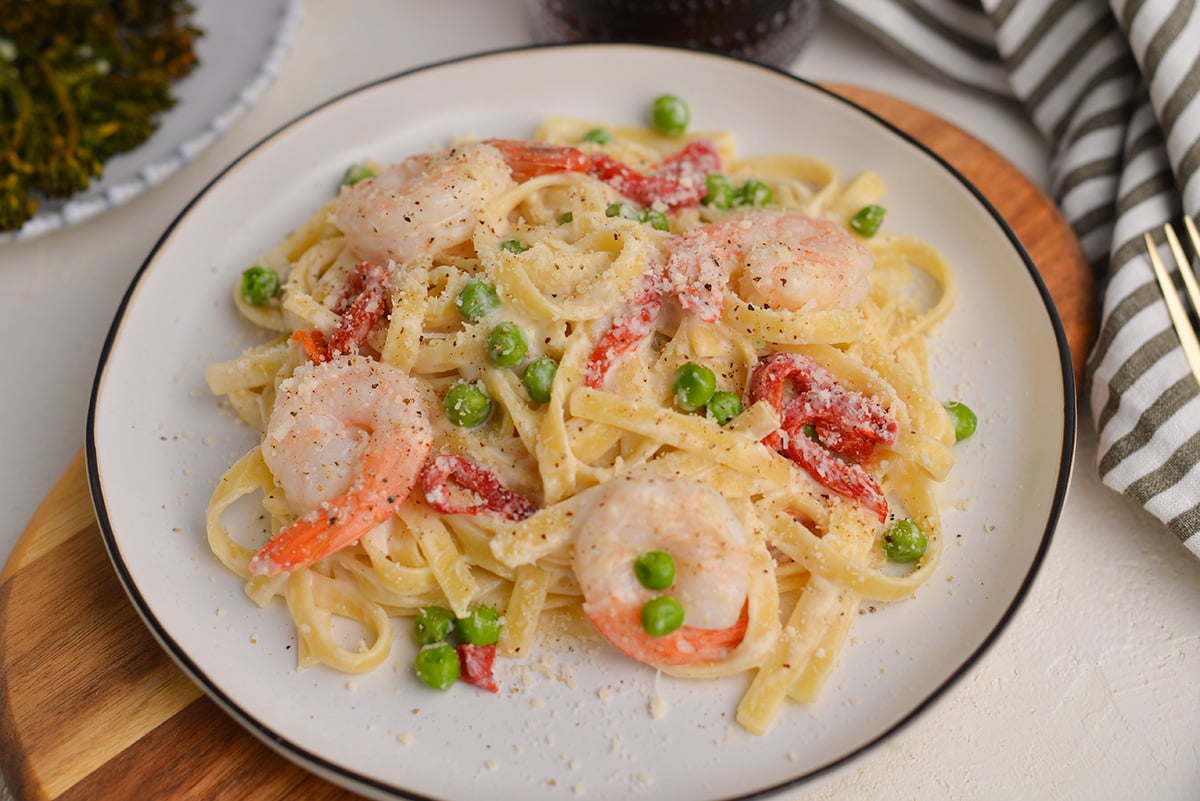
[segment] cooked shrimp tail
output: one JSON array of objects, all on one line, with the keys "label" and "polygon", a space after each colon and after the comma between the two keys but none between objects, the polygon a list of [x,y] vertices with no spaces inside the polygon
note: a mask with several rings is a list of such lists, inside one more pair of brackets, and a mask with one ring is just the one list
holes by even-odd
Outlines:
[{"label": "cooked shrimp tail", "polygon": [[[655,666],[690,665],[722,661],[743,641],[748,625],[747,603],[751,566],[750,537],[719,491],[690,480],[619,478],[610,487],[581,522],[575,534],[573,568],[584,595],[584,611],[604,637],[632,659]],[[637,577],[634,564],[640,555],[651,550],[669,553],[675,567],[673,582],[662,590],[680,603],[684,611],[683,626],[664,634],[650,635],[643,626],[643,607],[660,593],[647,587]]]},{"label": "cooked shrimp tail", "polygon": [[416,383],[405,373],[389,365],[359,356],[337,356],[323,363],[304,363],[291,378],[281,382],[262,446],[263,456],[290,506],[304,513],[260,550],[249,563],[251,574],[268,575],[304,568],[350,544],[395,513],[412,490],[432,444],[432,431]]},{"label": "cooked shrimp tail", "polygon": [[351,491],[304,515],[282,531],[254,556],[249,564],[250,572],[257,575],[272,575],[304,568],[349,545],[394,514],[405,501],[415,481],[415,473],[408,465],[410,454],[398,452],[375,454],[364,460],[361,474]]},{"label": "cooked shrimp tail", "polygon": [[506,139],[488,139],[483,142],[497,149],[501,154],[511,170],[513,179],[519,182],[543,175],[565,172],[585,172],[591,168],[592,160],[587,154],[575,148],[534,141]]},{"label": "cooked shrimp tail", "polygon": [[705,629],[686,625],[664,636],[652,637],[643,630],[640,609],[633,606],[614,605],[591,609],[588,613],[590,619],[613,646],[634,660],[652,665],[685,665],[719,660],[733,651],[744,639],[750,619],[745,609],[732,626],[717,630]]}]

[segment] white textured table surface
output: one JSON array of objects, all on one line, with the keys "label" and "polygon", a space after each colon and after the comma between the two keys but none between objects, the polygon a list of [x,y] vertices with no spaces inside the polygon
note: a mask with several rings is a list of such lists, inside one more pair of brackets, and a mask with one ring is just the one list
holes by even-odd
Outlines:
[{"label": "white textured table surface", "polygon": [[[1200,564],[1149,515],[1103,487],[1095,476],[1095,439],[1084,411],[1074,479],[1060,525],[1038,579],[1017,615],[993,647],[937,704],[885,744],[819,783],[792,794],[791,799],[872,798],[903,799],[1154,799],[1188,801],[1200,798]],[[0,499],[0,559],[6,557],[40,501],[83,443],[87,402],[101,345],[125,288],[162,231],[192,196],[226,164],[273,129],[321,100],[375,78],[427,62],[530,41],[519,0],[307,0],[292,50],[276,83],[227,135],[166,183],[91,221],[32,241],[0,245],[0,329],[10,376],[0,397],[2,429]],[[1015,108],[918,73],[836,19],[828,18],[793,70],[810,79],[862,84],[934,111],[989,144],[1044,186],[1048,153]]]}]

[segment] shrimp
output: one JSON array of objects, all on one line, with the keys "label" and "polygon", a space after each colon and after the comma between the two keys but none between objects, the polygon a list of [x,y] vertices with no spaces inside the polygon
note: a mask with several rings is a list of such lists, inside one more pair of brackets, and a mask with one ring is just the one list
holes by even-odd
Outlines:
[{"label": "shrimp", "polygon": [[853,308],[866,298],[873,257],[839,223],[790,210],[755,210],[732,219],[693,228],[676,237],[669,245],[668,273],[683,306],[707,322],[714,322],[721,317],[726,286],[735,279],[740,293],[749,303],[803,312]]},{"label": "shrimp", "polygon": [[432,255],[468,241],[472,235],[478,216],[488,202],[515,186],[509,166],[496,148],[480,142],[455,146],[440,152],[419,154],[382,170],[373,177],[342,189],[333,220],[345,235],[348,246],[361,259],[385,265],[390,260],[403,264],[424,255]]},{"label": "shrimp", "polygon": [[[741,643],[749,623],[745,610],[750,577],[751,557],[750,537],[718,491],[691,480],[657,478],[616,478],[575,531],[573,568],[584,595],[583,609],[606,639],[631,658],[653,666],[694,664],[722,660]],[[679,600],[685,611],[684,626],[665,636],[651,638],[641,626],[641,607],[658,593],[640,585],[632,565],[639,554],[651,549],[669,552],[676,562],[676,582],[665,592]]]},{"label": "shrimp", "polygon": [[721,166],[715,145],[707,140],[695,140],[643,173],[602,153],[588,154],[573,148],[526,140],[490,139],[483,142],[458,145],[439,152],[418,154],[340,191],[333,222],[344,233],[348,245],[357,258],[381,264],[408,262],[423,255],[432,255],[470,240],[478,216],[488,202],[529,178],[559,172],[587,172],[631,198],[647,205],[662,203],[673,209],[697,204],[705,194],[705,176]]},{"label": "shrimp", "polygon": [[291,507],[303,515],[276,536],[250,560],[249,569],[254,575],[271,575],[306,567],[351,543],[388,518],[405,502],[432,446],[432,429],[416,382],[396,367],[361,356],[338,356],[326,362],[302,364],[291,377],[281,382],[262,446],[263,457]]},{"label": "shrimp", "polygon": [[591,168],[592,158],[578,149],[536,141],[508,139],[488,139],[483,142],[497,149],[508,164],[515,180],[522,181],[543,175],[565,172],[586,172]]}]

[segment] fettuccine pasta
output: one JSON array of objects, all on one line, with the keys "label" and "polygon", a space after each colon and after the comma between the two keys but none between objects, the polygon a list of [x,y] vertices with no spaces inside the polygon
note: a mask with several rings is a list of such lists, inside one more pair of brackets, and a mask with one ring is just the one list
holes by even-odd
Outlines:
[{"label": "fettuccine pasta", "polygon": [[[954,303],[953,273],[934,246],[877,226],[886,187],[869,171],[844,182],[831,165],[806,153],[739,156],[731,132],[673,136],[570,118],[545,119],[532,141],[466,141],[389,166],[371,164],[249,270],[233,293],[239,312],[275,337],[207,370],[210,388],[263,437],[223,475],[211,499],[206,529],[212,551],[261,605],[284,602],[296,624],[299,663],[358,673],[379,667],[393,648],[391,618],[443,607],[462,620],[484,605],[499,610],[503,624],[496,642],[460,644],[462,678],[494,690],[490,659],[530,655],[547,629],[597,639],[665,673],[701,679],[751,672],[736,718],[749,732],[765,733],[786,702],[811,702],[833,669],[861,602],[906,600],[935,571],[944,540],[934,489],[954,465],[955,425],[931,383],[926,338]],[[251,542],[226,526],[227,509],[246,495],[262,500],[266,535]],[[887,562],[896,519],[918,529],[926,544],[902,566]],[[355,622],[362,639],[349,642],[337,630],[339,619]]]}]

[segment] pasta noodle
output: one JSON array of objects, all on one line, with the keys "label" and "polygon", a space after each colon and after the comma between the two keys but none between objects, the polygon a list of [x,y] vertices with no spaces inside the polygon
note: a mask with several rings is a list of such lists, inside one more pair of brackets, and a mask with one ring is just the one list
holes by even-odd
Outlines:
[{"label": "pasta noodle", "polygon": [[[811,702],[834,667],[860,602],[907,599],[935,571],[943,537],[934,489],[953,467],[954,426],[930,382],[926,337],[953,306],[953,274],[934,246],[898,233],[850,234],[852,218],[884,197],[884,181],[869,171],[843,183],[831,164],[802,153],[738,157],[731,132],[668,137],[638,128],[607,128],[609,139],[593,141],[596,122],[550,117],[530,142],[465,142],[391,166],[372,165],[376,177],[345,188],[262,258],[257,268],[280,280],[279,291],[255,298],[245,276],[233,296],[238,311],[275,337],[207,370],[210,388],[264,438],[224,474],[210,501],[207,526],[211,550],[261,605],[282,597],[297,627],[300,663],[353,672],[375,669],[393,648],[390,618],[441,605],[461,619],[485,603],[502,611],[498,653],[513,658],[532,653],[550,619],[572,620],[656,669],[693,679],[753,673],[736,718],[749,732],[764,733],[787,701]],[[623,579],[616,551],[659,537],[674,549],[684,626],[662,633],[632,619],[657,589],[599,590]],[[917,523],[928,544],[913,565],[889,565],[883,553],[889,517]],[[234,534],[225,525],[229,508],[248,496],[262,498],[266,537]],[[303,446],[288,429],[309,415],[345,431]],[[697,369],[715,380],[696,409],[682,375]],[[502,322],[521,332],[521,342],[496,339]],[[350,410],[366,379],[369,402]],[[719,599],[718,585],[739,587],[733,599]],[[411,416],[397,435],[389,415]],[[622,514],[602,523],[612,504],[624,504]],[[539,385],[535,359],[553,376]],[[301,501],[296,482],[319,495]],[[721,179],[735,192],[722,201]]]}]

